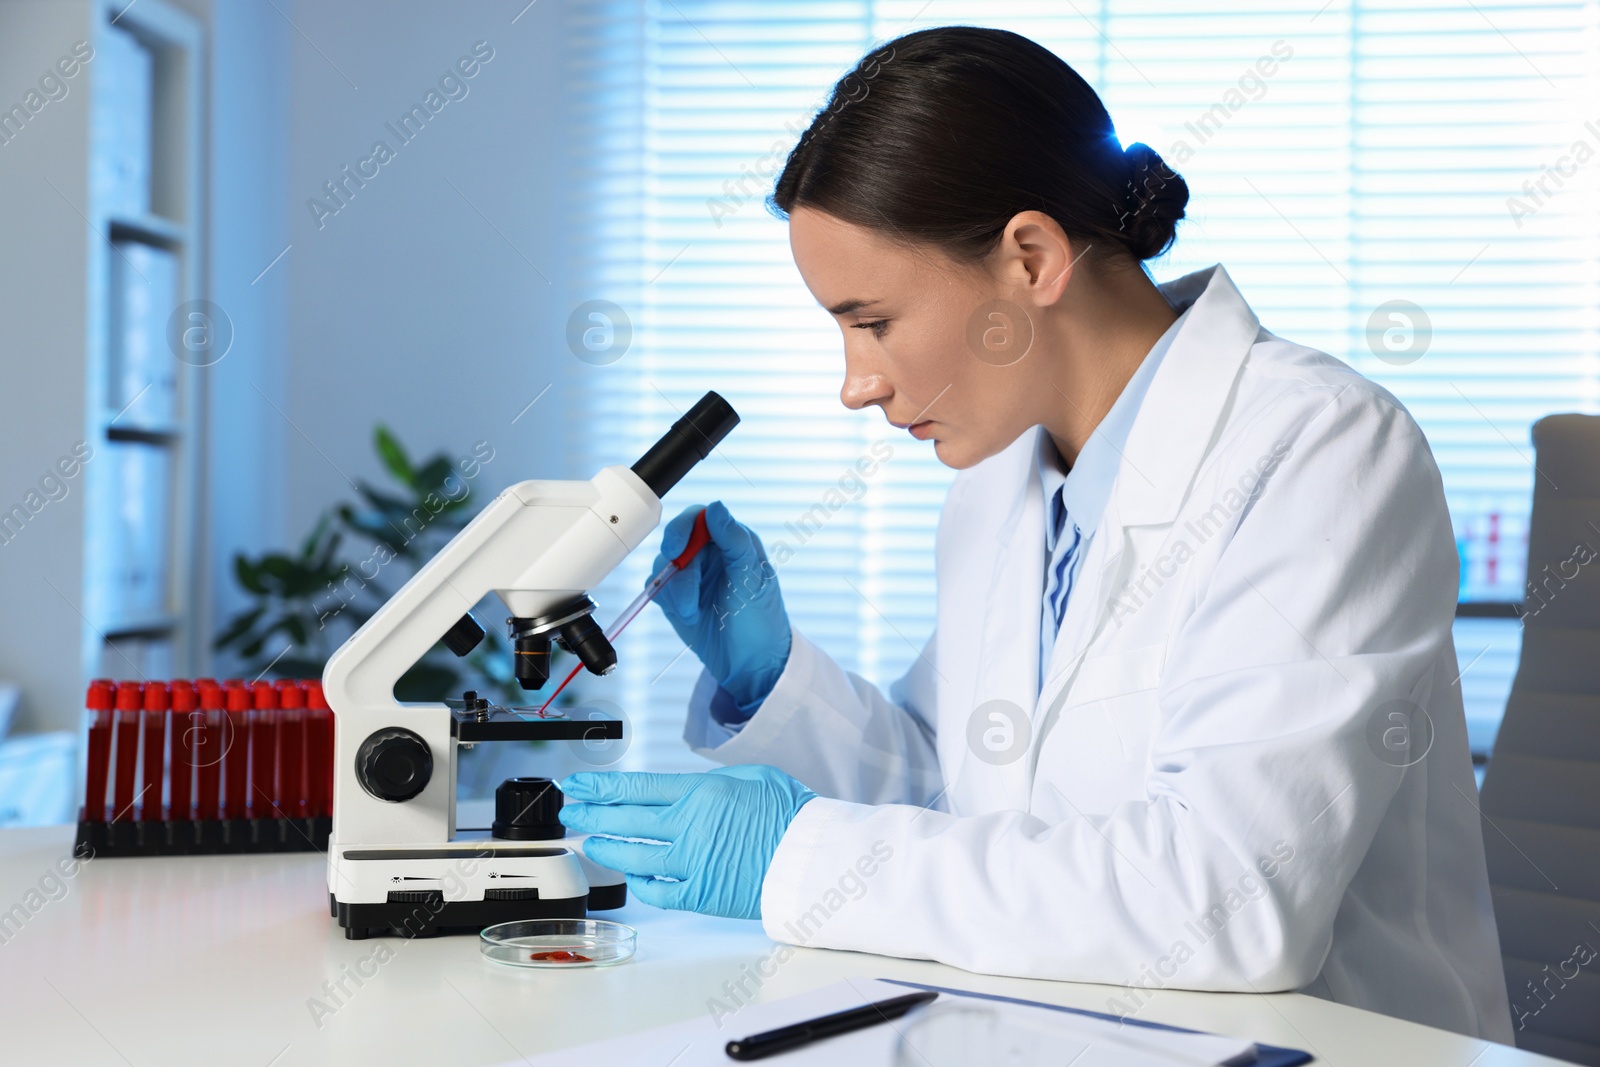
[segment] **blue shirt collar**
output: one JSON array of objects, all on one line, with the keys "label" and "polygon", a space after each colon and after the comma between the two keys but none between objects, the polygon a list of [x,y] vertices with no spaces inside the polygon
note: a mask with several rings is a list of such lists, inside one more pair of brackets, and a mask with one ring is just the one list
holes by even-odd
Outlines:
[{"label": "blue shirt collar", "polygon": [[1088,538],[1098,527],[1122,458],[1122,451],[1138,410],[1160,362],[1186,320],[1190,308],[1185,308],[1149,351],[1091,436],[1069,472],[1060,470],[1061,459],[1049,433],[1040,431],[1036,461],[1043,489],[1047,553],[1054,553],[1056,545],[1056,507],[1064,506],[1071,522]]}]

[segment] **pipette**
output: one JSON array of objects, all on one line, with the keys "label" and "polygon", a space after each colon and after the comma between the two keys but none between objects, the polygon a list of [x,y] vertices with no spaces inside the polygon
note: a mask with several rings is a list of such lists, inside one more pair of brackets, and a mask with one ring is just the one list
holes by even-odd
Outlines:
[{"label": "pipette", "polygon": [[[639,596],[624,609],[604,634],[612,642],[632,620],[659,592],[670,579],[687,565],[710,539],[706,524],[705,509],[695,515],[690,536],[684,550],[653,576]],[[534,714],[542,719],[556,697],[583,667],[581,663],[574,667],[546,701]]]}]

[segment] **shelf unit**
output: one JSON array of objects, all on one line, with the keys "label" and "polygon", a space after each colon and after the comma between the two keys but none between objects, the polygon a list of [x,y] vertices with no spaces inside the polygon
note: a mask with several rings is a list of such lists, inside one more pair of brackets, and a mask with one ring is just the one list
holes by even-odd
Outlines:
[{"label": "shelf unit", "polygon": [[89,676],[166,678],[191,674],[201,665],[203,632],[195,561],[199,547],[204,361],[183,350],[181,318],[193,307],[203,307],[202,150],[204,31],[196,19],[161,0],[91,0],[90,118],[86,437],[96,452],[86,469],[90,504],[85,515],[85,601],[82,661]]}]

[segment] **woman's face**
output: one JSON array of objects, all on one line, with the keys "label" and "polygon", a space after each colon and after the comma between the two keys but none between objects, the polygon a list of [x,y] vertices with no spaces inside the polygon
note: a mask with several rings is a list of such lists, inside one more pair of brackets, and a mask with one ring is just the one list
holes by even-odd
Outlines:
[{"label": "woman's face", "polygon": [[810,292],[837,320],[844,336],[845,378],[840,397],[846,408],[881,407],[887,419],[921,439],[932,439],[941,463],[962,470],[1000,451],[1035,424],[1053,389],[1041,351],[1039,297],[1009,263],[963,266],[931,246],[908,247],[813,208],[797,207],[789,216],[792,256]]}]

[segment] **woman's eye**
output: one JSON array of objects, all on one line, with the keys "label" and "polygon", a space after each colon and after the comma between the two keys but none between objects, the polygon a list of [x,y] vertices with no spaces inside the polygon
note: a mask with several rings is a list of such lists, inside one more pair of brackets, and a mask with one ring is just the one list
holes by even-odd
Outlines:
[{"label": "woman's eye", "polygon": [[883,319],[854,324],[853,328],[864,329],[868,329],[872,331],[875,337],[882,337],[887,327],[887,320]]}]

